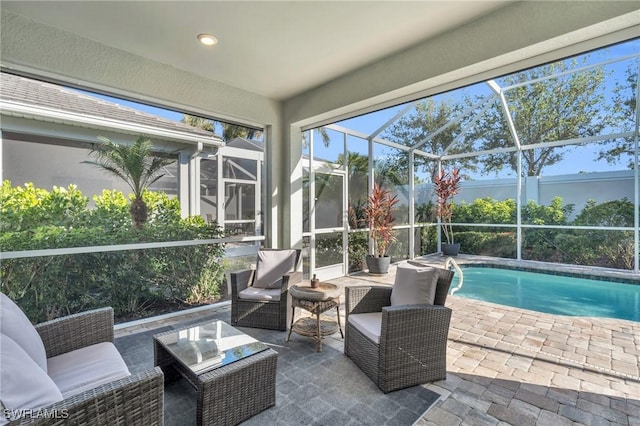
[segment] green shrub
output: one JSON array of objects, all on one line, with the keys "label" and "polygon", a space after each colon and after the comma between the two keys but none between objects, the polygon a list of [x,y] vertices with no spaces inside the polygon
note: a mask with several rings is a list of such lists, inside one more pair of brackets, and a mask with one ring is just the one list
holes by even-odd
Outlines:
[{"label": "green shrub", "polygon": [[517,258],[516,243],[516,236],[515,232],[490,232],[466,231],[456,233],[456,241],[461,243],[461,252],[466,254],[481,255],[508,258]]},{"label": "green shrub", "polygon": [[435,226],[426,226],[419,228],[418,236],[419,240],[419,251],[415,254],[422,255],[437,252],[437,232],[438,228]]},{"label": "green shrub", "polygon": [[626,197],[621,200],[617,200],[605,202],[601,204],[597,204],[594,200],[589,200],[587,204],[574,221],[574,225],[587,226],[629,227],[634,227],[634,205]]},{"label": "green shrub", "polygon": [[499,201],[489,197],[478,199],[471,203],[467,203],[463,202],[454,206],[454,212],[453,221],[461,223],[473,223],[516,224],[516,212],[517,210],[515,200],[510,199]]},{"label": "green shrub", "polygon": [[366,257],[369,252],[369,247],[368,232],[351,232],[349,235],[348,251],[349,257],[349,273],[365,270]]},{"label": "green shrub", "polygon": [[[210,244],[161,248],[113,251],[4,260],[0,266],[1,289],[23,308],[31,320],[35,322],[102,306],[112,306],[117,316],[131,314],[144,315],[147,309],[154,306],[179,302],[199,303],[218,297],[223,276],[224,244]],[[6,180],[0,191],[0,230],[0,248],[3,252],[30,250],[218,238],[223,236],[219,227],[207,224],[201,217],[181,218],[179,202],[163,193],[146,192],[143,196],[149,208],[149,219],[142,229],[134,228],[129,212],[130,199],[120,192],[107,190],[93,199],[96,208],[88,209],[88,200],[72,185],[65,189],[55,187],[51,192],[35,188],[32,184],[14,187]]]},{"label": "green shrub", "polygon": [[562,197],[554,197],[550,205],[548,206],[540,205],[530,200],[523,206],[522,213],[522,224],[548,225],[566,225],[568,222],[568,216],[574,211],[575,205],[571,204],[563,205]]}]

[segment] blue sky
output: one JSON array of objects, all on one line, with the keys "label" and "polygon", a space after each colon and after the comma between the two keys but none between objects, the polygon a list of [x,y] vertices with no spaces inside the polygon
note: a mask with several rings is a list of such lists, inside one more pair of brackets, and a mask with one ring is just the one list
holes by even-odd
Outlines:
[{"label": "blue sky", "polygon": [[[602,171],[626,168],[626,164],[613,167],[605,162],[596,160],[598,146],[593,145],[587,146],[578,146],[562,148],[569,153],[564,161],[545,169],[544,173],[548,175]],[[339,122],[337,124],[369,135],[396,114],[404,105],[389,108]],[[636,39],[629,42],[619,44],[587,54],[589,63],[598,63],[608,59],[640,53],[640,39]],[[146,112],[173,120],[179,121],[184,117],[182,113],[107,96],[84,92],[90,95],[128,107]],[[323,147],[321,143],[316,144],[316,155],[324,159],[333,160],[342,152],[342,137],[333,134],[331,145],[327,148]],[[444,96],[454,99],[458,99],[465,94],[475,95],[488,93],[489,89],[483,82],[472,86],[437,96]],[[612,78],[608,80],[607,90],[610,91],[616,78],[620,80],[627,66],[632,61],[628,60],[607,66],[612,73]],[[366,146],[353,142],[349,142],[349,150],[366,154]],[[376,156],[393,155],[394,150],[387,148],[376,149]],[[472,177],[478,179],[491,179],[499,176],[479,176]],[[512,174],[503,172],[500,177]],[[215,132],[221,133],[219,126]]]}]

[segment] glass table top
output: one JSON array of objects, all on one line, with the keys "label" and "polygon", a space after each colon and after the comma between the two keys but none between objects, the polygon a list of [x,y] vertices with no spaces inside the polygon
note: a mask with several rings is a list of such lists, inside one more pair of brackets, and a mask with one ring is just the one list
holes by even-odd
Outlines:
[{"label": "glass table top", "polygon": [[212,321],[212,322],[156,336],[157,341],[178,360],[195,373],[199,374],[231,363],[268,349],[268,346],[249,336],[222,321]]}]

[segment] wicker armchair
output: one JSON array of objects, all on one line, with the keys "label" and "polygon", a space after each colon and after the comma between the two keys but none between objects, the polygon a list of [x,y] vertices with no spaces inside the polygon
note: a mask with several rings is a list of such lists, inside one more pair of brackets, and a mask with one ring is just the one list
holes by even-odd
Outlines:
[{"label": "wicker armchair", "polygon": [[[301,250],[285,250],[289,252],[295,251],[295,264],[291,271],[282,275],[281,285],[278,291],[278,297],[274,299],[245,299],[240,293],[250,288],[255,284],[257,274],[255,269],[246,269],[230,273],[232,310],[231,315],[231,325],[238,326],[286,331],[289,324],[287,319],[290,314],[291,302],[288,292],[291,285],[302,283],[302,273],[298,271],[301,261]],[[275,249],[260,249],[264,252],[284,251]]]},{"label": "wicker armchair", "polygon": [[[345,352],[366,375],[385,393],[412,386],[446,378],[446,354],[448,333],[452,311],[444,305],[454,272],[438,268],[438,277],[434,305],[412,305],[390,306],[392,288],[387,286],[368,286],[346,287],[346,313]],[[368,337],[348,320],[351,314],[382,312],[379,344]]]},{"label": "wicker armchair", "polygon": [[[80,393],[48,406],[40,408],[38,412],[50,414],[30,418],[24,417],[9,424],[13,425],[112,425],[116,424],[129,425],[163,425],[164,376],[159,367],[145,372],[128,376]],[[113,321],[113,310],[109,308],[102,308],[57,319],[36,325],[35,327],[43,342],[48,358],[102,342],[113,342],[114,336]]]}]

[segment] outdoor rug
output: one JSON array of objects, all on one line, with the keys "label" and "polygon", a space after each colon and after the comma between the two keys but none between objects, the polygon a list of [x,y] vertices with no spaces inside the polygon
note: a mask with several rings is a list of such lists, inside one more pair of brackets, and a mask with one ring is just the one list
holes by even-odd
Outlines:
[{"label": "outdoor rug", "polygon": [[[293,334],[290,342],[285,343],[286,332],[247,328],[239,328],[244,332],[267,344],[278,353],[276,388],[276,405],[245,421],[241,425],[328,425],[332,426],[353,425],[411,425],[423,415],[438,399],[440,395],[421,386],[417,386],[389,393],[384,395],[343,352],[324,344],[320,353],[315,352],[315,345],[311,339]],[[165,426],[196,425],[196,393],[186,380],[182,379],[165,385]],[[153,367],[153,335],[175,327],[163,327],[155,330],[117,338],[115,343],[132,373],[142,371]],[[229,311],[210,317],[229,322]],[[180,323],[181,327],[202,320]]]}]

